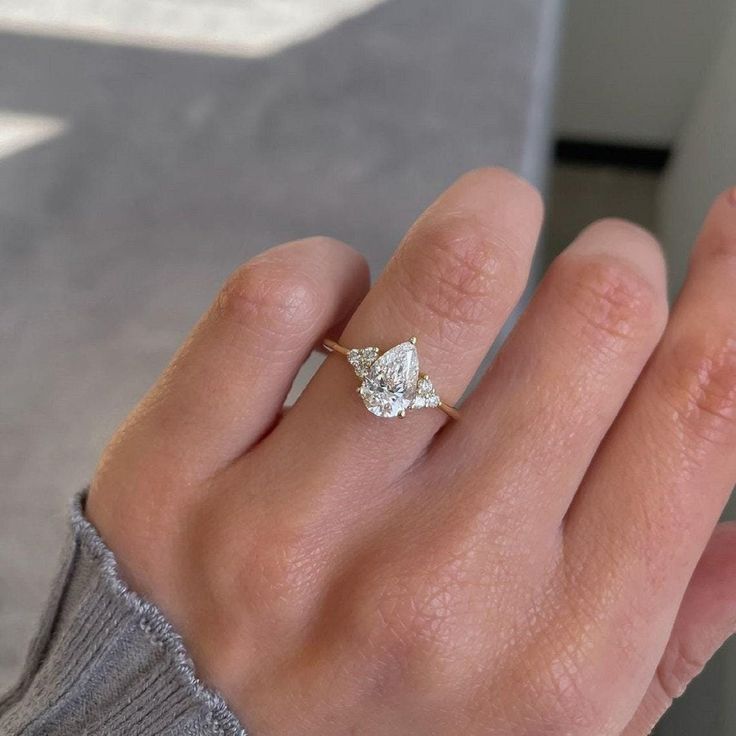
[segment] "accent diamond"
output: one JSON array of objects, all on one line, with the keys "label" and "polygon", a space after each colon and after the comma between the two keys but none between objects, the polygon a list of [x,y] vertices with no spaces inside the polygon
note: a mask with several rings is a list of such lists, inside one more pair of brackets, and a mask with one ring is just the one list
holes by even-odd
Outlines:
[{"label": "accent diamond", "polygon": [[367,347],[365,348],[358,348],[349,350],[347,354],[347,360],[353,367],[358,377],[362,379],[367,375],[371,366],[379,356],[379,349],[376,347]]},{"label": "accent diamond", "polygon": [[411,408],[416,398],[419,376],[419,362],[415,345],[410,341],[406,341],[390,349],[372,362],[358,391],[368,411],[380,417],[390,417],[403,416],[406,410]]},{"label": "accent diamond", "polygon": [[422,374],[419,378],[417,389],[417,394],[411,406],[412,409],[427,408],[437,408],[442,401],[436,392],[428,376]]}]

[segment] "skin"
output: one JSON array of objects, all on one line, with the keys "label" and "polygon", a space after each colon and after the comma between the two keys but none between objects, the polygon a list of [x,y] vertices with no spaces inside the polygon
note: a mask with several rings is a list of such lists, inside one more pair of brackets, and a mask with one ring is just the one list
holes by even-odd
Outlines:
[{"label": "skin", "polygon": [[220,692],[255,736],[559,735],[644,736],[736,626],[736,525],[716,524],[736,478],[736,189],[715,200],[693,251],[688,280],[672,312],[668,314],[663,256],[652,235],[625,221],[603,220],[588,227],[552,265],[494,363],[464,402],[459,422],[436,410],[410,411],[405,419],[380,419],[367,412],[355,391],[357,379],[343,357],[330,354],[292,409],[283,411],[284,398],[299,367],[325,334],[348,346],[390,346],[416,335],[422,367],[450,404],[461,396],[524,288],[542,219],[541,197],[530,185],[503,169],[482,169],[465,174],[417,220],[372,289],[363,257],[343,243],[320,237],[278,246],[248,262],[232,276],[160,379],[118,431],[101,459],[87,504],[87,514],[117,556],[128,584],[159,605],[182,635],[201,677]]}]

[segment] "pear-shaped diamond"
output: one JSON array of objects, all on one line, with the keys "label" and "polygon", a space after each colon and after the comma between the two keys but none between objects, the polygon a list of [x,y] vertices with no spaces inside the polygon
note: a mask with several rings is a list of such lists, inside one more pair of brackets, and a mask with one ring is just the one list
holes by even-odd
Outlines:
[{"label": "pear-shaped diamond", "polygon": [[367,409],[379,417],[394,417],[402,415],[411,407],[416,397],[419,374],[419,362],[415,345],[410,340],[391,348],[373,362],[363,380],[359,392]]}]

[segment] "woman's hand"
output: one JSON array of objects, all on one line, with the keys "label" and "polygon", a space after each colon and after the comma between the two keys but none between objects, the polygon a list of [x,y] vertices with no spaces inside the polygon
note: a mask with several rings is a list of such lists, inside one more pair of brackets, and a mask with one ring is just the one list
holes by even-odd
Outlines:
[{"label": "woman's hand", "polygon": [[183,636],[201,677],[221,692],[255,736],[608,735],[643,736],[736,625],[736,527],[716,524],[736,476],[736,194],[724,194],[715,202],[695,248],[688,282],[668,319],[662,253],[651,235],[625,221],[605,220],[591,226],[554,262],[493,365],[467,399],[456,423],[437,410],[412,411],[402,420],[370,415],[356,393],[357,377],[342,355],[330,355],[292,409],[282,414],[283,401],[301,363],[326,334],[346,345],[389,347],[416,335],[421,365],[450,404],[460,397],[524,289],[543,214],[539,196],[530,186],[507,172],[491,169],[466,174],[421,215],[370,292],[366,264],[354,250],[328,238],[312,238],[269,250],[237,270],[160,380],[115,436],[99,465],[88,502],[88,515],[116,554],[129,584],[158,604]]}]

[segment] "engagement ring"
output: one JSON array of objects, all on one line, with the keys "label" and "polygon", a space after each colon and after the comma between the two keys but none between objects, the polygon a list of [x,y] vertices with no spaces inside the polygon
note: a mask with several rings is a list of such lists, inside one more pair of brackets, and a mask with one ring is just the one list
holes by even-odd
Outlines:
[{"label": "engagement ring", "polygon": [[389,418],[405,416],[408,410],[427,408],[439,408],[454,420],[460,417],[455,408],[443,402],[435,390],[429,377],[419,371],[419,361],[416,346],[416,338],[412,337],[382,353],[375,347],[354,348],[349,349],[330,339],[322,341],[325,348],[346,356],[348,361],[361,381],[361,385],[357,389],[367,409],[376,416]]}]

